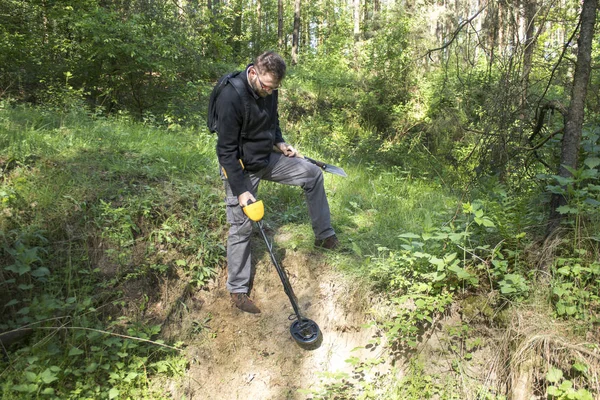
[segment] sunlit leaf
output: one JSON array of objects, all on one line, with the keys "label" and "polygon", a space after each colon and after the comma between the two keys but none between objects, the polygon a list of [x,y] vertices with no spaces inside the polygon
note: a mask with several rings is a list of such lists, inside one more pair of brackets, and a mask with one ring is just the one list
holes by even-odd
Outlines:
[{"label": "sunlit leaf", "polygon": [[553,383],[557,383],[562,379],[563,375],[563,371],[554,367],[550,367],[549,371],[547,372],[546,377],[547,381]]}]

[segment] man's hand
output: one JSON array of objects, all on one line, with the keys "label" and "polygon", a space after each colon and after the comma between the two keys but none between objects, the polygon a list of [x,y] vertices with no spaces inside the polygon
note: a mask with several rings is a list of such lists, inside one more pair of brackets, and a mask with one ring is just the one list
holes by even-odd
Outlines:
[{"label": "man's hand", "polygon": [[238,201],[241,207],[243,207],[247,206],[249,201],[255,202],[256,200],[252,194],[248,191],[246,191],[238,196]]},{"label": "man's hand", "polygon": [[298,155],[298,153],[295,148],[288,144],[284,142],[283,142],[275,144],[277,147],[285,156],[290,157],[294,157]]}]

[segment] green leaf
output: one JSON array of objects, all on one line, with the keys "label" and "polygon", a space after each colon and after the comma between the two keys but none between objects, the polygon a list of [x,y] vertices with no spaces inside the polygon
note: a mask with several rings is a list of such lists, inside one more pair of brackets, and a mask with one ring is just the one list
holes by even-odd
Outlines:
[{"label": "green leaf", "polygon": [[43,382],[47,384],[51,383],[57,380],[58,378],[48,367],[40,376]]},{"label": "green leaf", "polygon": [[563,391],[567,391],[573,387],[573,385],[571,381],[569,380],[565,380],[560,384],[559,389]]},{"label": "green leaf", "polygon": [[24,373],[24,377],[30,382],[35,382],[37,379],[37,374],[36,374],[33,372],[29,371],[25,371]]},{"label": "green leaf", "polygon": [[600,206],[600,201],[598,201],[594,199],[590,198],[586,198],[584,201],[585,203],[593,206],[596,207]]},{"label": "green leaf", "polygon": [[596,157],[590,157],[585,159],[584,164],[590,168],[591,170],[599,165],[600,165],[600,158]]},{"label": "green leaf", "polygon": [[564,177],[556,175],[552,177],[554,177],[555,178],[559,185],[564,186],[568,185],[569,183],[573,183],[574,181],[574,179],[570,177]]},{"label": "green leaf", "polygon": [[422,237],[413,233],[404,233],[397,236],[400,238],[404,238],[419,239]]},{"label": "green leaf", "polygon": [[577,214],[579,209],[571,207],[567,205],[565,205],[557,208],[556,211],[563,215],[568,214]]},{"label": "green leaf", "polygon": [[109,399],[113,399],[117,397],[119,395],[119,391],[118,389],[113,387],[109,392]]},{"label": "green leaf", "polygon": [[465,233],[463,232],[459,233],[454,233],[449,235],[449,239],[454,243],[456,243],[460,242],[463,237],[465,237]]},{"label": "green leaf", "polygon": [[37,391],[38,389],[38,385],[34,384],[22,384],[20,385],[16,385],[12,386],[12,389],[19,392],[29,393],[33,393]]},{"label": "green leaf", "polygon": [[30,308],[28,307],[24,307],[17,311],[17,314],[24,315],[25,315],[29,314]]},{"label": "green leaf", "polygon": [[547,374],[546,373],[546,378],[549,382],[553,383],[557,383],[558,382],[562,379],[563,375],[563,374],[562,370],[552,367],[550,367],[550,368]]},{"label": "green leaf", "polygon": [[16,299],[14,299],[10,300],[7,304],[6,302],[5,307],[7,307],[15,305],[19,303],[20,301]]},{"label": "green leaf", "polygon": [[447,275],[445,274],[447,273],[436,272],[433,278],[434,283],[435,282],[438,282],[445,279]]},{"label": "green leaf", "polygon": [[21,284],[17,287],[21,290],[29,290],[33,288],[35,286],[32,284]]},{"label": "green leaf", "polygon": [[42,277],[50,274],[50,272],[48,268],[44,267],[41,267],[36,269],[31,272],[31,275],[37,277]]},{"label": "green leaf", "polygon": [[566,265],[558,269],[557,270],[556,272],[562,275],[566,276],[570,275],[571,271],[571,269],[569,265]]},{"label": "green leaf", "polygon": [[457,265],[452,265],[448,267],[448,270],[454,272],[459,279],[464,280],[470,279],[473,275],[468,272],[464,269]]},{"label": "green leaf", "polygon": [[432,265],[440,267],[445,265],[444,260],[438,258],[434,256],[432,256],[429,261]]},{"label": "green leaf", "polygon": [[454,253],[448,254],[444,256],[444,262],[448,264],[449,263],[454,260],[457,256],[457,254],[455,251]]},{"label": "green leaf", "polygon": [[558,387],[553,386],[549,386],[547,389],[547,394],[548,396],[559,397],[561,394],[562,396],[562,391],[557,388]]},{"label": "green leaf", "polygon": [[474,210],[470,202],[467,202],[463,204],[463,211],[465,214],[469,214],[473,212]]},{"label": "green leaf", "polygon": [[483,225],[486,227],[495,227],[495,225],[489,218],[485,217],[483,219]]},{"label": "green leaf", "polygon": [[511,285],[505,285],[501,286],[500,290],[502,294],[506,294],[515,293],[517,290]]},{"label": "green leaf", "polygon": [[575,362],[573,365],[573,369],[577,371],[585,374],[588,370],[588,366],[586,364],[579,362]]},{"label": "green leaf", "polygon": [[72,347],[69,352],[68,355],[69,356],[75,356],[80,355],[84,353],[84,351],[79,349],[75,347]]},{"label": "green leaf", "polygon": [[4,267],[4,269],[10,271],[14,273],[18,273],[21,276],[26,273],[32,270],[29,264],[18,263],[20,264],[14,264]]},{"label": "green leaf", "polygon": [[593,400],[593,397],[591,393],[585,389],[582,388],[576,391],[575,395],[577,397],[573,397],[579,400]]}]

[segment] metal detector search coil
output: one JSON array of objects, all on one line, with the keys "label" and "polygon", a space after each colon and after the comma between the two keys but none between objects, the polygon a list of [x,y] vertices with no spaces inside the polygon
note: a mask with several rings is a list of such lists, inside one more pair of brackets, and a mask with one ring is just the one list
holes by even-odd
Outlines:
[{"label": "metal detector search coil", "polygon": [[300,312],[290,283],[285,272],[279,265],[274,255],[272,247],[264,231],[261,221],[264,215],[264,203],[260,200],[249,204],[242,209],[248,218],[256,223],[268,249],[271,259],[282,282],[284,290],[290,301],[295,313],[295,318],[290,327],[290,334],[297,344],[304,349],[311,350],[318,348],[322,344],[323,337],[318,325],[313,321],[302,316]]}]

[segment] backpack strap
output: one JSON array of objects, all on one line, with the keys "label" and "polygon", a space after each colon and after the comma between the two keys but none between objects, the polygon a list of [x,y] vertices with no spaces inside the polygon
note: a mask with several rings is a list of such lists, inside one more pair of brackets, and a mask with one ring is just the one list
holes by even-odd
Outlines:
[{"label": "backpack strap", "polygon": [[[240,147],[240,158],[242,154],[242,139],[246,137],[247,129],[248,122],[250,114],[250,103],[249,94],[245,85],[243,81],[239,78],[239,74],[230,78],[229,81],[232,85],[242,100],[244,108],[244,114],[242,126],[241,130]],[[240,74],[244,72],[243,70]]]}]

